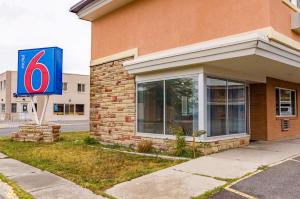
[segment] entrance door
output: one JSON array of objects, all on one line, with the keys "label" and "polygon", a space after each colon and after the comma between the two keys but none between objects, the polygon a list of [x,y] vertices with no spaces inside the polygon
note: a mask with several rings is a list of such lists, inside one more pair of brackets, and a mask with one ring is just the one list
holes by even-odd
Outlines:
[{"label": "entrance door", "polygon": [[28,120],[27,119],[28,113],[28,104],[27,103],[23,103],[21,104],[22,110],[21,108],[21,113],[20,117],[22,117],[20,119],[24,121]]},{"label": "entrance door", "polygon": [[28,111],[28,104],[26,103],[27,104],[22,104],[22,111],[23,113],[27,113]]}]

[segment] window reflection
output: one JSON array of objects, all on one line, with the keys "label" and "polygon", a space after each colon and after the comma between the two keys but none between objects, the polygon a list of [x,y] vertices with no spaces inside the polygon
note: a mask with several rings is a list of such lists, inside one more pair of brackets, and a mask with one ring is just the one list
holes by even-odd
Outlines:
[{"label": "window reflection", "polygon": [[138,101],[137,105],[138,113],[138,132],[143,133],[168,134],[172,134],[171,127],[182,127],[186,135],[192,135],[192,131],[198,129],[198,81],[197,77],[190,77],[186,78],[180,78],[160,81],[143,83],[138,83]]},{"label": "window reflection", "polygon": [[198,107],[198,91],[197,87],[198,83],[197,78],[183,78],[179,79],[166,80],[165,84],[166,86],[166,133],[171,134],[170,127],[182,127],[186,135],[192,135],[192,132],[198,128],[198,111],[197,113]]},{"label": "window reflection", "polygon": [[163,90],[163,81],[159,81],[155,82],[151,82],[138,84],[138,132],[147,133],[163,134],[164,133],[163,116],[163,105],[164,101]]},{"label": "window reflection", "polygon": [[207,112],[208,134],[210,136],[218,136],[222,135],[242,133],[246,133],[247,129],[246,116],[246,91],[245,84],[243,83],[211,78],[207,78]]},{"label": "window reflection", "polygon": [[215,136],[226,135],[226,123],[227,101],[226,81],[217,79],[208,78],[207,81],[207,115],[208,131],[210,136]]}]

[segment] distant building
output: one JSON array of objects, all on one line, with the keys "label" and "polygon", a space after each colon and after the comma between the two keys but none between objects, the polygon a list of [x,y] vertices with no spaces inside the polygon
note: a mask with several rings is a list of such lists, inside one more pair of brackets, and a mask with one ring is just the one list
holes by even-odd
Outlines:
[{"label": "distant building", "polygon": [[[89,100],[90,96],[89,92],[90,88],[89,83],[89,75],[68,74],[64,73],[63,76],[63,95],[51,95],[49,98],[48,104],[45,115],[45,121],[72,120],[89,120]],[[14,97],[14,93],[16,93],[17,89],[17,71],[8,71],[0,74],[0,120],[22,121],[27,120],[33,120],[33,110],[31,105],[30,98],[26,97]],[[44,96],[34,96],[34,102],[39,116],[41,115],[44,104]]]}]

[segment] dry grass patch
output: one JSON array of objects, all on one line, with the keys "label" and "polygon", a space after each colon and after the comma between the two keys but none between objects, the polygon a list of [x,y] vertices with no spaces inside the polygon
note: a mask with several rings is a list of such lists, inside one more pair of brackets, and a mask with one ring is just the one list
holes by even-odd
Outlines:
[{"label": "dry grass patch", "polygon": [[182,161],[169,161],[156,158],[144,157],[107,150],[103,150],[101,145],[97,144],[92,146],[86,144],[84,140],[88,135],[88,133],[64,133],[60,142],[52,144],[14,142],[8,139],[4,139],[0,140],[0,151],[11,157],[41,169],[46,170],[70,180],[99,194],[103,194],[104,190],[111,187],[116,184],[171,166],[181,162]]}]

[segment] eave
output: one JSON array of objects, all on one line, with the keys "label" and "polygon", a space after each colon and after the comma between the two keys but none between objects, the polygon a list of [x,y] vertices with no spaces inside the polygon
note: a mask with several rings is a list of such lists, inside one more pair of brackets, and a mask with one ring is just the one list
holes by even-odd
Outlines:
[{"label": "eave", "polygon": [[88,21],[92,21],[109,13],[133,1],[134,0],[84,0],[80,2],[71,7],[70,12],[76,13],[80,19],[86,20]]},{"label": "eave", "polygon": [[135,59],[124,63],[125,69],[131,74],[138,74],[181,67],[186,66],[208,63],[223,60],[233,59],[250,56],[257,56],[276,61],[277,62],[295,67],[300,68],[300,52],[270,39],[266,34],[260,32],[258,33],[251,33],[231,38],[225,38],[201,43],[192,45],[169,50],[147,55],[138,57]]}]

